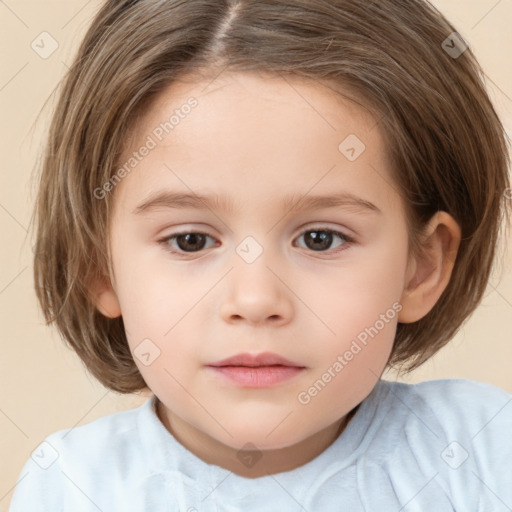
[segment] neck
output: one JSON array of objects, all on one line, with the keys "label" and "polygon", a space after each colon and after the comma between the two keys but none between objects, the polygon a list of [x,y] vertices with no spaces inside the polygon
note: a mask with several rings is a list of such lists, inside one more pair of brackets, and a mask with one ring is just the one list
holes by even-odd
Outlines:
[{"label": "neck", "polygon": [[174,415],[157,399],[157,412],[160,420],[173,437],[192,453],[206,463],[219,466],[245,478],[257,478],[263,476],[292,470],[309,462],[328,448],[339,437],[359,407],[355,408],[339,420],[304,440],[291,446],[272,450],[239,450],[221,443]]}]

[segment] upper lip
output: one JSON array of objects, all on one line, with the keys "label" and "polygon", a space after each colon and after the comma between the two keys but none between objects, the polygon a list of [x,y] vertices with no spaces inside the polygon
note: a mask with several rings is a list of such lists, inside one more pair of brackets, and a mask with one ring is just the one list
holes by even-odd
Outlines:
[{"label": "upper lip", "polygon": [[289,360],[277,354],[269,352],[266,352],[257,354],[244,353],[240,353],[225,359],[210,363],[207,365],[216,367],[225,366],[245,366],[249,367],[268,366],[278,365],[303,368],[304,366]]}]

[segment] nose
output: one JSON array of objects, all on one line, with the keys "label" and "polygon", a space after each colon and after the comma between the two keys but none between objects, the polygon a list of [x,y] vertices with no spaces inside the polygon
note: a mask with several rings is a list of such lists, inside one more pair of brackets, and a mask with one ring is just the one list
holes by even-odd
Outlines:
[{"label": "nose", "polygon": [[284,325],[291,321],[293,313],[292,293],[285,278],[279,275],[279,271],[268,264],[268,259],[262,255],[255,261],[249,264],[243,261],[236,262],[233,269],[226,277],[228,283],[227,292],[221,307],[221,315],[224,321],[231,323],[238,323],[245,322],[252,325],[269,324],[276,326]]}]

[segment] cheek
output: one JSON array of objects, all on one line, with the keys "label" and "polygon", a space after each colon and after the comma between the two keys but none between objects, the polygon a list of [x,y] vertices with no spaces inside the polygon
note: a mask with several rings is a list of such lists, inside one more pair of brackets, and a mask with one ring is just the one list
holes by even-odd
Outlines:
[{"label": "cheek", "polygon": [[380,377],[385,368],[392,350],[400,306],[396,301],[393,306],[382,309],[373,307],[376,320],[369,320],[368,311],[358,315],[351,315],[351,310],[346,310],[343,315],[346,321],[337,323],[337,337],[329,343],[324,343],[321,351],[315,352],[315,368],[296,397],[299,405],[311,417],[316,417],[323,422],[333,422],[367,397]]},{"label": "cheek", "polygon": [[[397,321],[397,312],[400,308],[399,301],[402,294],[405,259],[404,254],[382,251],[361,258],[355,257],[354,262],[341,268],[330,269],[325,275],[316,275],[314,279],[295,279],[295,291],[322,322],[325,328],[316,330],[324,333],[323,337],[327,340],[331,339],[334,345],[340,342],[344,343],[356,337],[367,328],[377,324],[378,331],[382,331],[382,338],[394,338],[394,325]],[[384,324],[381,320],[384,315]]]},{"label": "cheek", "polygon": [[204,295],[206,286],[203,279],[196,279],[178,265],[170,263],[166,258],[163,249],[147,248],[131,247],[126,244],[118,247],[117,258],[113,254],[118,282],[116,290],[120,304],[127,333],[135,341],[141,337],[154,337],[160,340],[171,336],[173,329],[194,305]]},{"label": "cheek", "polygon": [[330,371],[349,379],[353,383],[358,382],[360,378],[365,376],[370,379],[374,376],[379,376],[383,370],[391,352],[396,332],[397,320],[401,306],[396,300],[395,302],[375,303],[371,304],[367,302],[359,307],[352,304],[339,311],[338,322],[334,325],[335,335],[331,337],[331,341],[324,344],[324,350],[322,355],[323,365],[322,371]]},{"label": "cheek", "polygon": [[162,385],[167,390],[171,389],[178,393],[181,389],[178,383],[184,381],[199,363],[197,355],[201,344],[204,340],[202,326],[197,322],[199,312],[204,313],[201,299],[212,285],[206,284],[204,279],[195,279],[178,269],[171,272],[168,266],[155,261],[149,262],[145,260],[144,255],[138,258],[132,253],[132,258],[119,261],[119,286],[117,290],[127,338],[135,362],[148,386],[157,391]]},{"label": "cheek", "polygon": [[[354,261],[332,273],[315,288],[316,292],[306,294],[308,305],[317,312],[325,327],[316,329],[317,333],[322,333],[322,353],[318,352],[313,355],[320,371],[313,377],[329,381],[329,373],[337,375],[329,389],[343,391],[340,396],[344,396],[349,388],[371,389],[385,367],[393,346],[399,314],[402,307],[399,301],[402,294],[404,269],[406,262],[406,244],[400,240],[401,246],[382,243],[376,251],[364,256],[362,251]],[[300,293],[308,293],[305,287]]]}]

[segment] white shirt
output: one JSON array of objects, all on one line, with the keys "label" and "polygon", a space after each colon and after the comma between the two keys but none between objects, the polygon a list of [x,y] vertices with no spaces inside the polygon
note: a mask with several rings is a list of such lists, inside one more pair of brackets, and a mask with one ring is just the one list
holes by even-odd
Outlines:
[{"label": "white shirt", "polygon": [[24,466],[12,499],[10,512],[95,512],[99,511],[176,512],[250,511],[289,512],[295,511],[318,512],[342,511],[393,512],[510,512],[512,508],[512,395],[490,385],[467,380],[450,379],[425,382],[413,385],[380,381],[333,444],[311,461],[293,470],[252,479],[239,476],[218,466],[206,463],[185,448],[165,428],[156,414],[154,396],[138,408],[110,415],[81,426],[57,432],[47,437]]}]

